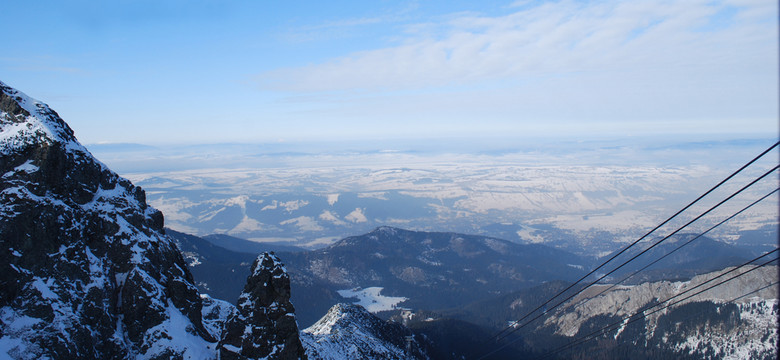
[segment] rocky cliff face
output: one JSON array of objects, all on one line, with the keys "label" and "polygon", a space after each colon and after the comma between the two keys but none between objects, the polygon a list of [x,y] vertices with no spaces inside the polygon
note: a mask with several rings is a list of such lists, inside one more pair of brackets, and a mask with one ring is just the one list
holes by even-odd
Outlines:
[{"label": "rocky cliff face", "polygon": [[[676,357],[724,359],[776,359],[777,351],[779,303],[777,297],[778,268],[774,266],[755,269],[751,267],[740,269],[722,280],[744,272],[743,276],[683,301],[665,310],[651,314],[641,321],[627,323],[599,337],[598,342],[608,340],[636,344],[642,347],[660,349]],[[587,290],[559,308],[546,318],[538,332],[550,331],[566,337],[577,337],[626,317],[642,312],[649,307],[714,278],[732,268],[700,275],[688,281],[678,282],[663,281],[616,287],[596,297],[607,285],[596,286]]]},{"label": "rocky cliff face", "polygon": [[[227,319],[223,332],[223,338],[219,344],[220,359],[254,359],[259,358],[292,359],[306,358],[299,337],[293,306],[290,302],[290,279],[279,258],[272,254],[264,253],[257,258],[252,267],[252,272],[234,310]],[[275,329],[270,333],[268,329]]]},{"label": "rocky cliff face", "polygon": [[212,321],[205,328],[203,318],[203,302],[181,255],[172,240],[163,234],[163,215],[146,204],[144,192],[97,161],[75,138],[72,130],[53,110],[0,82],[0,290],[0,357],[19,359],[49,358],[66,359],[98,358],[109,359],[150,358],[154,359],[215,358],[219,331]]}]

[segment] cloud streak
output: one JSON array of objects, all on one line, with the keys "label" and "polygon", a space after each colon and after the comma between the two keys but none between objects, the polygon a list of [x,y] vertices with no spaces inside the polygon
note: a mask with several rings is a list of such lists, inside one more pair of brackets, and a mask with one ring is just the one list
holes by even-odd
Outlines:
[{"label": "cloud streak", "polygon": [[[761,48],[775,35],[771,2],[747,1],[718,2],[690,1],[622,1],[590,2],[560,1],[543,3],[502,16],[492,17],[464,14],[457,15],[440,24],[417,24],[409,26],[409,35],[396,46],[354,53],[322,63],[303,67],[279,69],[261,74],[258,79],[263,86],[276,90],[299,92],[366,90],[403,90],[469,84],[508,78],[518,82],[541,76],[559,76],[571,73],[604,71],[618,73],[625,71],[675,72],[702,66],[720,70],[736,67],[766,66],[775,62],[758,54],[772,54],[774,50]],[[722,20],[714,17],[726,10],[735,11],[735,16],[718,27],[707,29],[711,22]]]},{"label": "cloud streak", "polygon": [[587,2],[563,0],[516,4],[503,15],[491,16],[473,13],[458,13],[438,18],[442,21],[408,24],[393,46],[356,52],[311,65],[267,71],[256,78],[261,87],[283,96],[278,103],[297,103],[297,109],[288,113],[288,119],[317,133],[334,135],[349,132],[357,136],[463,135],[518,134],[531,135],[557,133],[623,136],[644,133],[776,133],[777,63],[777,11],[775,2],[754,0],[706,1],[609,1]]}]

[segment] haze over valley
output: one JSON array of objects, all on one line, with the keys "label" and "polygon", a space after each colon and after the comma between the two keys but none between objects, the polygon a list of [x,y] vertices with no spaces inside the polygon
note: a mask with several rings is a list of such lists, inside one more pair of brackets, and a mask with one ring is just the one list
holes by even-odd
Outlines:
[{"label": "haze over valley", "polygon": [[[695,198],[772,140],[711,140],[691,141],[654,138],[620,140],[560,141],[553,145],[532,139],[503,140],[504,147],[461,138],[461,146],[453,145],[451,140],[410,141],[403,150],[373,149],[361,144],[320,147],[316,153],[312,146],[224,144],[181,147],[95,146],[93,152],[125,176],[146,190],[149,202],[165,214],[168,228],[197,235],[224,234],[259,242],[273,242],[317,249],[345,236],[361,234],[383,225],[430,231],[449,231],[493,236],[522,243],[545,243],[583,255],[598,256],[633,240]],[[745,231],[767,230],[770,244],[777,222],[776,195],[718,228],[710,236],[736,244]],[[721,221],[729,211],[735,211],[774,189],[770,178],[725,205],[723,210],[701,220],[689,232]],[[768,169],[766,161],[749,170],[752,177]],[[160,171],[158,167],[168,165],[179,169]],[[726,190],[737,190],[737,182]]]}]

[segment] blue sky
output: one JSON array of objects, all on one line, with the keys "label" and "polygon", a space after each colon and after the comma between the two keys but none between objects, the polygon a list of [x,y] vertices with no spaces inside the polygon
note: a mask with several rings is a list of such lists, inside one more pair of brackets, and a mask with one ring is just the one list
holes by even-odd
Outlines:
[{"label": "blue sky", "polygon": [[0,5],[5,33],[0,60],[0,80],[50,104],[69,123],[83,143],[126,142],[147,144],[304,141],[447,137],[619,137],[647,135],[777,136],[778,127],[778,13],[776,0],[562,1],[177,1],[123,0],[119,1],[6,1]]}]

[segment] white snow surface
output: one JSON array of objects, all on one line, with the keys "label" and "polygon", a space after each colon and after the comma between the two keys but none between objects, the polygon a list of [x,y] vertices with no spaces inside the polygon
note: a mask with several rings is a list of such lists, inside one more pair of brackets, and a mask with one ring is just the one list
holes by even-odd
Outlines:
[{"label": "white snow surface", "polygon": [[[77,151],[83,153],[89,152],[75,140],[70,130],[64,122],[56,120],[57,116],[46,104],[30,97],[23,93],[11,88],[0,80],[0,87],[10,96],[15,98],[20,107],[27,111],[30,115],[25,117],[22,122],[0,125],[0,155],[8,155],[32,144],[43,143],[51,144],[56,142],[63,143],[68,151]],[[0,115],[5,116],[6,112]]]},{"label": "white snow surface", "polygon": [[345,222],[339,219],[337,215],[332,212],[328,210],[323,210],[323,212],[317,217],[322,220],[330,222],[336,225],[342,225],[346,224]]},{"label": "white snow surface", "polygon": [[301,331],[300,338],[310,360],[375,359],[413,359],[403,349],[378,337],[376,333],[378,329],[373,328],[370,319],[366,316],[360,314],[360,310],[344,304],[337,304],[332,307],[325,316],[308,328]]},{"label": "white snow surface", "polygon": [[[405,171],[393,171],[399,165],[371,158],[354,166],[352,157],[340,158],[346,165],[325,168],[307,163],[292,167],[244,168],[221,168],[174,171],[155,170],[125,174],[149,190],[149,202],[165,212],[168,227],[201,235],[229,231],[243,219],[238,214],[216,221],[201,221],[227,207],[223,200],[242,194],[253,194],[252,199],[267,205],[264,212],[250,212],[249,216],[268,226],[241,233],[242,238],[276,237],[294,237],[301,240],[354,233],[383,225],[401,224],[410,229],[479,229],[491,224],[502,222],[523,226],[508,235],[524,242],[546,243],[554,240],[543,231],[549,224],[561,231],[572,232],[574,245],[590,251],[588,235],[596,231],[606,231],[617,241],[633,240],[682,206],[682,199],[693,199],[700,194],[702,184],[716,184],[721,174],[699,166],[661,167],[649,165],[581,165],[539,166],[524,162],[522,158],[483,159],[473,156],[458,158],[463,161],[453,165],[437,157],[420,155]],[[714,230],[710,235],[718,239],[737,232],[777,223],[778,215],[775,196]],[[275,228],[280,222],[302,216],[316,217],[320,227],[291,227],[281,230]],[[745,199],[755,199],[774,189],[761,182],[747,191]],[[740,197],[723,205],[726,212],[748,204]],[[705,217],[698,222],[704,229],[722,219]],[[304,207],[283,207],[282,203],[293,201],[309,203]],[[339,200],[331,205],[329,194],[337,194]],[[430,181],[418,181],[421,176]]]},{"label": "white snow surface", "polygon": [[345,216],[345,219],[351,222],[356,223],[364,223],[368,221],[368,220],[364,213],[365,209],[359,208],[354,209],[352,212]]},{"label": "white snow surface", "polygon": [[213,337],[217,339],[221,338],[223,328],[223,325],[230,315],[236,311],[236,309],[234,305],[226,301],[212,298],[206,294],[200,294],[203,304],[201,312],[203,317],[203,323],[205,328]]},{"label": "white snow surface", "polygon": [[368,311],[373,313],[397,309],[397,305],[402,302],[409,299],[405,297],[394,297],[381,295],[381,291],[385,288],[381,287],[370,287],[363,289],[359,288],[342,290],[337,291],[339,295],[345,298],[356,298],[359,300],[353,304],[356,304],[362,306]]},{"label": "white snow surface", "polygon": [[216,344],[208,342],[198,335],[189,319],[182,314],[169,300],[166,309],[167,319],[160,324],[150,329],[145,333],[147,338],[158,338],[143,355],[139,356],[140,359],[152,359],[160,356],[172,351],[173,352],[181,355],[183,359],[217,359]]},{"label": "white snow surface", "polygon": [[22,336],[25,332],[42,323],[42,320],[20,314],[14,311],[9,307],[3,307],[0,311],[0,321],[6,325],[5,332],[0,339],[0,358],[29,359],[34,359],[38,358],[36,354],[38,346],[29,342],[26,337]]},{"label": "white snow surface", "polygon": [[14,170],[18,172],[23,172],[30,173],[35,172],[39,170],[39,167],[32,164],[32,160],[28,160],[28,161],[21,165],[16,167]]},{"label": "white snow surface", "polygon": [[289,224],[294,225],[303,231],[320,231],[324,229],[313,217],[301,216],[296,218],[290,219],[280,222],[280,225],[287,225]]}]

